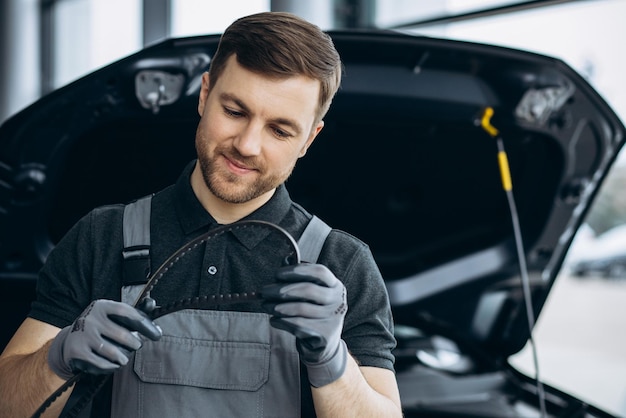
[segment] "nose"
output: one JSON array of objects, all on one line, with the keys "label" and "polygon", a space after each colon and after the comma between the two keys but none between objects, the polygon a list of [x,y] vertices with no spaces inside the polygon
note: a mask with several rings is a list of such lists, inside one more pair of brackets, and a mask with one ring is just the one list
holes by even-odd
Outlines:
[{"label": "nose", "polygon": [[261,127],[252,121],[248,122],[244,128],[235,138],[233,145],[242,156],[254,156],[259,155],[261,151],[262,131]]}]

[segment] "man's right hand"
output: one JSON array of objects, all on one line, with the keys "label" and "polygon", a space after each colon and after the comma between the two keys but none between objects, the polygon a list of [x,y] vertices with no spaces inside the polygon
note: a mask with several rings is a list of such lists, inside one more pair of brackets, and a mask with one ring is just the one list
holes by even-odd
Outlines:
[{"label": "man's right hand", "polygon": [[108,300],[97,300],[92,302],[74,322],[73,324],[61,330],[50,346],[48,354],[48,364],[55,373],[65,379],[69,379],[76,373],[82,371],[93,374],[105,374],[112,373],[128,362],[131,354],[142,346],[141,335],[155,341],[161,338],[162,330],[148,318],[146,314],[127,304]]}]

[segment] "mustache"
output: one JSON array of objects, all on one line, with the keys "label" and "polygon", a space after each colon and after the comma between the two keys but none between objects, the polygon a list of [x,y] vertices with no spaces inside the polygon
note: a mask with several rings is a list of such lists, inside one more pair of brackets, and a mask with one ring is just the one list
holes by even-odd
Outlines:
[{"label": "mustache", "polygon": [[263,163],[256,157],[243,156],[238,150],[232,147],[220,147],[215,150],[216,154],[220,154],[224,156],[228,159],[240,165],[249,169],[262,170],[264,167]]}]

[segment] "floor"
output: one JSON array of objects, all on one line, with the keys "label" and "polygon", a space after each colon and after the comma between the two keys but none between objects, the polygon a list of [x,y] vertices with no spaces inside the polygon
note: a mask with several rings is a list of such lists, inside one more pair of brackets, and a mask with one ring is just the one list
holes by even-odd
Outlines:
[{"label": "floor", "polygon": [[[558,278],[547,302],[538,319],[535,329],[534,336],[539,364],[539,374],[541,380],[566,392],[573,394],[591,404],[617,416],[626,417],[626,278],[619,280],[609,280],[597,277],[580,278],[563,275]],[[531,376],[535,376],[530,347],[527,347],[511,359],[512,364]]]}]

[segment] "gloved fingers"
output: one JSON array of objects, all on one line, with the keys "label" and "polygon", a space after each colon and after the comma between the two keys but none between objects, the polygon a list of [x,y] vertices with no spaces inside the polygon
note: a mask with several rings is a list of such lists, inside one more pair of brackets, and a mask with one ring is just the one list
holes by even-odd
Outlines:
[{"label": "gloved fingers", "polygon": [[109,374],[114,372],[118,370],[121,366],[120,364],[113,363],[103,358],[98,358],[95,355],[94,358],[88,361],[83,359],[74,359],[70,360],[70,368],[76,372],[81,371],[91,374]]},{"label": "gloved fingers", "polygon": [[334,274],[325,266],[320,264],[301,263],[299,264],[282,267],[278,270],[276,276],[279,281],[288,282],[307,282],[316,283],[322,286],[334,287],[338,281]]},{"label": "gloved fingers", "polygon": [[307,327],[292,318],[284,318],[274,317],[270,319],[270,325],[278,329],[281,329],[294,335],[298,339],[299,343],[303,345],[310,350],[314,350],[323,349],[326,345],[326,338],[321,334],[315,330],[309,327]]},{"label": "gloved fingers", "polygon": [[[116,322],[110,321],[101,329],[101,338],[104,339],[117,346],[122,347],[130,351],[136,351],[144,344],[140,334],[134,331],[131,331],[126,327],[119,325]],[[91,347],[94,349],[97,347]]]},{"label": "gloved fingers", "polygon": [[143,312],[127,304],[118,302],[109,301],[106,311],[107,316],[113,321],[131,331],[137,331],[142,335],[154,341],[158,340],[162,335],[161,329]]},{"label": "gloved fingers", "polygon": [[[124,327],[107,318],[103,320],[89,317],[85,321],[84,326],[78,328],[73,326],[69,330],[69,336],[71,343],[66,345],[65,350],[70,353],[69,356],[79,358],[84,357],[84,352],[94,352],[99,354],[103,348],[107,349],[111,344],[121,348],[129,352],[134,351],[140,348],[143,343],[141,337],[137,332],[131,331]],[[109,354],[108,358],[114,358],[114,355]]]},{"label": "gloved fingers", "polygon": [[78,371],[82,371],[93,374],[102,374],[111,373],[128,363],[130,355],[129,351],[113,343],[101,338],[94,341],[86,350],[79,347],[70,348],[68,365],[74,372]]},{"label": "gloved fingers", "polygon": [[114,322],[122,326],[126,329],[131,331],[135,331],[144,336],[154,341],[159,340],[162,335],[162,330],[141,311],[135,311],[138,315],[134,317],[130,317],[116,314],[109,314],[108,317]]},{"label": "gloved fingers", "polygon": [[[69,359],[68,364],[72,371],[83,371],[94,374],[101,374],[113,372],[122,366],[127,364],[133,351],[136,349],[137,345],[142,346],[138,336],[131,336],[133,343],[133,350],[121,345],[102,336],[91,338],[87,340],[87,346],[81,346],[75,343],[68,348],[67,356]],[[125,333],[130,334],[126,329]]]},{"label": "gloved fingers", "polygon": [[[133,348],[123,345],[121,345],[116,342],[110,341],[105,338],[103,338],[98,346],[92,348],[92,358],[98,360],[103,359],[109,362],[120,365],[126,365],[128,362],[132,352],[137,350],[141,346],[141,342],[139,342],[139,347]],[[133,336],[133,340],[137,341],[137,337]],[[98,363],[102,363],[99,360]]]},{"label": "gloved fingers", "polygon": [[286,303],[275,304],[271,307],[267,307],[272,310],[268,311],[278,317],[288,318],[291,317],[298,317],[310,320],[321,320],[326,319],[333,315],[334,310],[330,310],[328,306],[313,304],[315,303],[299,302],[284,302]]},{"label": "gloved fingers", "polygon": [[[309,282],[300,282],[296,283],[277,283],[264,286],[261,291],[261,295],[265,300],[277,302],[292,301],[305,301],[322,305],[330,305],[334,303],[341,303],[342,292],[339,287],[331,288],[322,286]],[[342,286],[340,282],[338,285]]]}]

